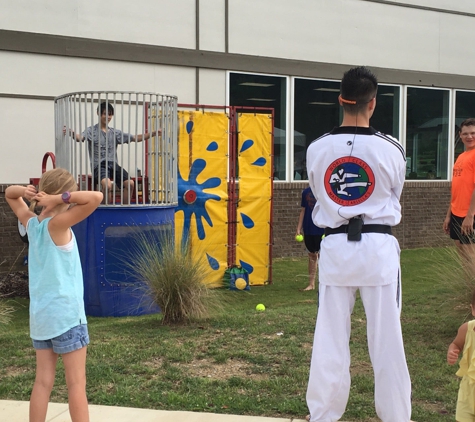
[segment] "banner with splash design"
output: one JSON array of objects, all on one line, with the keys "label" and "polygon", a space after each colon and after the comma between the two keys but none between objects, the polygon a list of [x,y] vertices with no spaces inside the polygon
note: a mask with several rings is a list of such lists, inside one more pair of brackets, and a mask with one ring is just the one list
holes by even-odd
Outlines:
[{"label": "banner with splash design", "polygon": [[227,191],[228,137],[228,118],[226,114],[222,113],[195,111],[178,111],[179,126],[178,143],[178,205],[175,215],[175,238],[178,243],[188,236],[193,252],[201,256],[205,255],[205,264],[209,265],[210,275],[207,280],[208,285],[221,282],[224,272],[227,267],[227,236],[228,232],[227,215],[228,198]]},{"label": "banner with splash design", "polygon": [[249,281],[251,285],[258,285],[267,284],[269,280],[270,250],[271,241],[270,237],[271,229],[270,224],[272,193],[272,120],[270,115],[242,113],[238,115],[238,157],[239,179],[239,203],[237,211],[237,229],[236,264],[241,265],[249,271]]}]

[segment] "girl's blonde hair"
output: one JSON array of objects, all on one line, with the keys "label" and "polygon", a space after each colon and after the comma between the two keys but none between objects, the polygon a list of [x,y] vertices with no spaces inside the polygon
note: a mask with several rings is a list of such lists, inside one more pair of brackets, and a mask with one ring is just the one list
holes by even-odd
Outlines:
[{"label": "girl's blonde hair", "polygon": [[[61,194],[67,191],[76,191],[78,188],[77,184],[73,176],[66,170],[62,168],[57,168],[44,172],[40,180],[38,191],[43,192],[50,195]],[[32,200],[29,209],[33,211],[37,204],[38,201]]]}]

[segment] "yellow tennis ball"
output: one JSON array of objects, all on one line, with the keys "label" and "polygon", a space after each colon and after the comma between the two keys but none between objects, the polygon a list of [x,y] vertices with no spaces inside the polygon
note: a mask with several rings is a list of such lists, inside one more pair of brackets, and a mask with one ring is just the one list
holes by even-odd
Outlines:
[{"label": "yellow tennis ball", "polygon": [[265,311],[265,305],[263,304],[259,304],[257,305],[256,306],[256,310],[259,311]]},{"label": "yellow tennis ball", "polygon": [[244,290],[246,288],[247,284],[245,280],[241,278],[238,278],[235,282],[235,284],[236,288],[240,290]]},{"label": "yellow tennis ball", "polygon": [[299,234],[295,236],[295,240],[298,242],[302,242],[304,240],[304,236],[300,234]]}]

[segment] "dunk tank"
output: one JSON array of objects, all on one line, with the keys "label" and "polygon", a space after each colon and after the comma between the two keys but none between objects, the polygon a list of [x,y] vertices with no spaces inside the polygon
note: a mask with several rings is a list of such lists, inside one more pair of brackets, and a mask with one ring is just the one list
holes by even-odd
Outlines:
[{"label": "dunk tank", "polygon": [[[132,244],[140,233],[155,236],[158,242],[162,231],[173,232],[177,243],[186,240],[193,253],[202,258],[209,267],[206,283],[215,286],[221,284],[226,271],[238,267],[247,273],[245,289],[272,283],[272,224],[274,121],[272,109],[184,104],[177,104],[177,97],[157,94],[124,92],[77,92],[55,98],[55,141],[56,165],[67,169],[75,176],[80,190],[102,190],[106,201],[90,217],[73,228],[78,241],[85,280],[85,301],[87,314],[94,316],[121,316],[138,315],[160,311],[150,301],[146,288],[130,270],[133,258],[130,252]],[[99,137],[101,103],[109,111],[109,104],[114,111],[108,127],[118,141],[116,163],[125,171],[126,181],[123,185],[102,186],[93,170],[94,154],[100,155],[100,144],[94,136]]]},{"label": "dunk tank", "polygon": [[[162,232],[173,235],[175,209],[178,203],[177,144],[177,97],[151,93],[123,92],[76,92],[57,97],[55,101],[55,165],[66,169],[76,178],[80,190],[102,190],[105,200],[87,219],[73,227],[78,243],[83,271],[86,313],[92,316],[128,316],[159,312],[158,307],[152,303],[147,287],[133,271],[132,246],[139,236],[158,241]],[[105,161],[106,168],[115,161],[121,169],[117,179],[124,179],[121,184],[115,183],[110,186],[101,186],[98,173],[93,170],[98,158]],[[101,128],[101,104],[107,114],[113,114],[106,128]],[[105,152],[108,148],[117,151],[111,155]]]}]

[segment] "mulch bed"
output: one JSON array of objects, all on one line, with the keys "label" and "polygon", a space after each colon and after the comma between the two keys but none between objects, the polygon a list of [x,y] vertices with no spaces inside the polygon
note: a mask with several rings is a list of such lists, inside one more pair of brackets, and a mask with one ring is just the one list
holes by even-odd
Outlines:
[{"label": "mulch bed", "polygon": [[28,289],[28,271],[15,271],[17,272],[0,273],[0,297],[6,298],[15,297],[29,298]]}]

